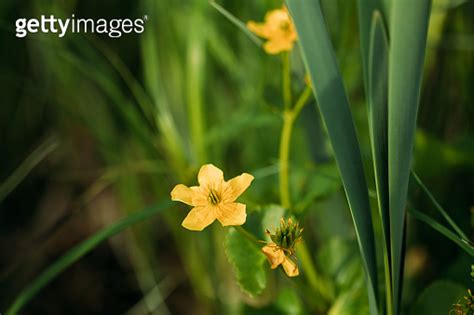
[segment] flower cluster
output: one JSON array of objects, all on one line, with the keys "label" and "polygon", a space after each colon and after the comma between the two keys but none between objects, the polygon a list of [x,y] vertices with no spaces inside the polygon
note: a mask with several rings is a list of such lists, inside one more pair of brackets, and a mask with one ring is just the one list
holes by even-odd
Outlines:
[{"label": "flower cluster", "polygon": [[454,304],[452,309],[450,310],[449,315],[453,314],[454,315],[473,315],[474,313],[474,295],[473,295],[471,290],[469,288],[467,291],[467,295],[462,298],[458,303]]},{"label": "flower cluster", "polygon": [[294,223],[290,218],[286,221],[283,219],[280,220],[280,227],[276,229],[274,233],[271,233],[268,229],[266,232],[269,236],[272,242],[271,242],[262,248],[262,252],[266,255],[271,264],[271,268],[274,269],[281,265],[288,276],[291,277],[298,276],[299,272],[298,267],[295,261],[295,245],[301,241],[301,236],[303,229],[299,227],[299,223]]}]

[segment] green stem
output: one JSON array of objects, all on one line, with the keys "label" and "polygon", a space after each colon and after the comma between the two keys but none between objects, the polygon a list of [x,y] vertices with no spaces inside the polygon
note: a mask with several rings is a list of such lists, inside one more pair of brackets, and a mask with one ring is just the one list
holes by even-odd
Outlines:
[{"label": "green stem", "polygon": [[281,203],[284,208],[289,209],[291,208],[291,202],[289,186],[289,156],[291,140],[292,128],[293,130],[294,115],[291,110],[285,110],[283,118],[283,125],[282,132],[280,140],[279,161],[280,168],[279,181]]},{"label": "green stem", "polygon": [[[294,124],[304,106],[307,102],[312,93],[311,87],[307,86],[297,101],[293,109],[287,106],[283,114],[283,125],[280,143],[279,161],[280,169],[279,180],[281,204],[285,209],[291,209],[291,202],[289,184],[289,162],[291,139]],[[332,301],[334,292],[322,281],[317,272],[308,249],[305,243],[301,243],[298,246],[298,256],[309,282],[313,289],[321,295],[326,301]]]},{"label": "green stem", "polygon": [[279,177],[279,183],[281,203],[284,208],[289,209],[291,208],[291,201],[289,185],[289,157],[290,153],[291,139],[294,123],[305,105],[312,94],[312,90],[310,86],[307,86],[298,99],[293,109],[286,109],[283,114],[283,126],[280,140],[279,159],[280,170]]},{"label": "green stem", "polygon": [[291,108],[292,102],[291,81],[290,55],[289,51],[284,53],[283,54],[283,62],[282,60],[283,67],[282,72],[283,94],[284,106],[285,110],[287,110]]},{"label": "green stem", "polygon": [[308,100],[312,94],[312,90],[311,86],[307,85],[305,89],[298,99],[294,107],[293,112],[296,119],[299,115],[301,111],[306,104]]}]

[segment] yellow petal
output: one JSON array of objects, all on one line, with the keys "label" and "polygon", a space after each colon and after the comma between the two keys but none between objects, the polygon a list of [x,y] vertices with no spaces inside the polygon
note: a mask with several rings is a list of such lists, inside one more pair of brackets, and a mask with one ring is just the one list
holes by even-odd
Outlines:
[{"label": "yellow petal", "polygon": [[265,254],[271,265],[271,268],[274,269],[284,262],[285,258],[284,252],[273,243],[270,244],[265,246],[261,249],[264,254]]},{"label": "yellow petal", "polygon": [[265,24],[273,29],[278,29],[282,23],[288,23],[289,21],[289,17],[288,13],[286,9],[278,9],[270,11],[265,15]]},{"label": "yellow petal", "polygon": [[217,191],[220,191],[221,187],[224,182],[223,171],[218,168],[212,164],[206,164],[201,167],[198,176],[198,181],[200,185],[206,188],[211,188]]},{"label": "yellow petal", "polygon": [[234,202],[250,185],[254,178],[253,176],[247,173],[243,173],[242,175],[235,177],[227,182],[227,188],[224,193],[223,197],[223,201],[228,202]]},{"label": "yellow petal", "polygon": [[241,225],[245,223],[246,219],[246,205],[239,203],[225,203],[217,206],[216,216],[220,223],[224,226],[232,226]]},{"label": "yellow petal", "polygon": [[247,27],[250,31],[254,33],[258,36],[265,38],[268,38],[270,35],[268,29],[265,24],[261,23],[257,23],[253,21],[248,21],[247,23]]},{"label": "yellow petal", "polygon": [[193,202],[193,198],[195,198],[197,193],[196,189],[194,189],[198,187],[188,187],[182,184],[179,184],[175,186],[171,192],[171,199],[174,201],[179,201],[185,203],[189,205],[195,205]]},{"label": "yellow petal", "polygon": [[263,46],[265,51],[269,54],[277,54],[284,51],[288,51],[292,50],[293,46],[293,42],[285,40],[279,39],[278,40],[274,40],[268,41]]},{"label": "yellow petal", "polygon": [[214,210],[212,207],[204,206],[200,206],[192,209],[188,214],[182,223],[182,226],[189,230],[198,231],[202,231],[206,227],[212,223],[213,223],[216,218]]},{"label": "yellow petal", "polygon": [[285,256],[285,258],[282,264],[285,272],[289,277],[294,277],[299,275],[299,270],[297,264],[288,257]]}]

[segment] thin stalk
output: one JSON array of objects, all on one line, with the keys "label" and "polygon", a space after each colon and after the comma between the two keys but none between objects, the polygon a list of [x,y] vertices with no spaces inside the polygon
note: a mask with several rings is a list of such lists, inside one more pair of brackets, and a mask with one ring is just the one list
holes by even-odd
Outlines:
[{"label": "thin stalk", "polygon": [[[312,93],[311,87],[307,87],[298,99],[293,109],[289,108],[284,111],[283,118],[283,125],[280,144],[280,155],[279,160],[280,168],[280,172],[279,176],[280,180],[280,193],[281,203],[284,208],[291,210],[291,200],[289,186],[289,160],[291,139],[294,123],[298,117],[302,109],[307,102]],[[316,291],[327,300],[331,300],[331,292],[328,293],[319,277],[310,255],[309,251],[304,243],[301,243],[298,247],[299,256],[301,264],[304,269],[310,284],[313,288]]]},{"label": "thin stalk", "polygon": [[283,58],[282,63],[283,67],[282,68],[282,73],[283,93],[284,107],[286,111],[287,110],[291,108],[292,102],[291,81],[291,76],[290,57],[290,53],[288,52],[284,52],[282,58]]},{"label": "thin stalk", "polygon": [[415,209],[409,208],[408,210],[411,215],[417,219],[429,225],[434,229],[455,243],[467,253],[472,257],[474,254],[474,247],[461,238],[453,232],[448,229],[444,226],[425,214]]},{"label": "thin stalk", "polygon": [[299,115],[301,111],[306,104],[308,100],[312,94],[312,90],[311,86],[308,85],[307,84],[305,89],[298,99],[294,107],[293,112],[296,119]]}]

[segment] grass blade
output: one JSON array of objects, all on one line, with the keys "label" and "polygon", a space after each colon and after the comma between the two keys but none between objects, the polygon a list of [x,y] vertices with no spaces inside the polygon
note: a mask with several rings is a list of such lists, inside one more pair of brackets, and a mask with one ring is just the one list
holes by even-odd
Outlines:
[{"label": "grass blade", "polygon": [[346,94],[336,60],[334,52],[324,20],[320,2],[308,0],[288,0],[287,3],[296,27],[303,56],[306,67],[310,73],[317,102],[329,135],[350,207],[361,252],[362,259],[367,276],[368,291],[372,314],[377,314],[377,270],[373,229],[368,194],[359,145]]},{"label": "grass blade", "polygon": [[51,153],[56,149],[59,143],[57,139],[53,137],[51,137],[35,149],[14,171],[4,182],[0,184],[0,203],[6,198],[8,194],[12,192],[31,171],[43,160]]},{"label": "grass blade", "polygon": [[188,119],[190,130],[190,138],[194,151],[196,164],[200,165],[207,162],[207,155],[204,141],[205,125],[205,111],[204,100],[206,63],[206,37],[207,32],[202,32],[206,28],[205,15],[205,11],[208,7],[199,2],[195,2],[193,13],[190,18],[190,32],[187,40],[186,63],[186,84]]},{"label": "grass blade", "polygon": [[372,152],[374,173],[379,213],[381,218],[384,241],[384,251],[383,255],[385,275],[386,297],[386,302],[387,314],[392,314],[393,310],[392,293],[391,289],[392,285],[390,259],[390,232],[389,209],[388,174],[388,147],[387,143],[388,121],[388,67],[389,45],[387,33],[380,11],[374,11],[372,22],[370,38],[368,80],[368,118]]},{"label": "grass blade", "polygon": [[237,27],[251,39],[256,45],[260,47],[263,45],[263,41],[255,35],[246,27],[245,23],[240,20],[233,15],[223,7],[216,2],[214,1],[210,1],[209,4],[213,7],[233,24]]},{"label": "grass blade", "polygon": [[378,203],[380,213],[382,220],[383,229],[386,241],[389,241],[390,232],[388,200],[388,169],[387,126],[388,77],[388,63],[389,45],[386,30],[380,14],[377,10],[373,15],[372,23],[370,53],[369,62],[368,116],[372,150]]},{"label": "grass blade", "polygon": [[6,312],[7,315],[15,315],[38,293],[50,282],[67,268],[86,254],[92,250],[102,242],[131,226],[145,220],[166,209],[171,206],[171,201],[165,201],[136,212],[104,228],[84,241],[72,248],[52,264],[28,285],[18,296]]},{"label": "grass blade", "polygon": [[389,61],[389,94],[388,117],[388,140],[390,224],[392,259],[392,272],[395,315],[400,312],[400,303],[402,287],[403,255],[403,243],[405,224],[407,194],[413,145],[421,83],[431,2],[430,0],[398,0],[392,2],[391,31],[391,45]]},{"label": "grass blade", "polygon": [[437,231],[439,232],[449,239],[455,243],[467,253],[474,258],[474,247],[468,243],[467,239],[463,239],[461,238],[453,232],[448,229],[444,226],[436,221],[432,218],[425,214],[419,211],[414,209],[410,209],[409,212],[414,217],[419,220],[427,224]]},{"label": "grass blade", "polygon": [[448,213],[444,210],[434,197],[432,193],[430,191],[424,184],[417,174],[413,171],[412,170],[412,175],[415,180],[429,198],[435,207],[449,224],[459,236],[460,237],[465,240],[469,240],[469,238],[459,227],[451,218]]}]

